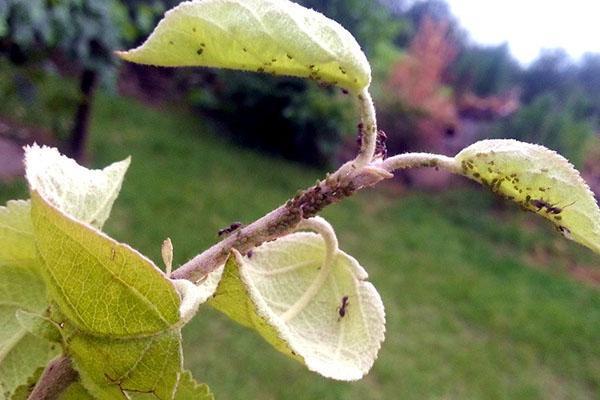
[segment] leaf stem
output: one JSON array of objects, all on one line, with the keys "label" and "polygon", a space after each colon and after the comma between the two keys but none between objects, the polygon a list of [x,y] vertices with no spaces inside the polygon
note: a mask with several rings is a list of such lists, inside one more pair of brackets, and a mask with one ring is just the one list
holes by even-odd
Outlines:
[{"label": "leaf stem", "polygon": [[78,374],[73,368],[70,358],[64,355],[61,355],[50,362],[39,379],[28,399],[29,400],[56,400],[62,392],[72,383],[76,381]]},{"label": "leaf stem", "polygon": [[376,148],[377,132],[377,128],[376,113],[373,101],[368,89],[363,89],[358,96],[361,122],[361,133],[360,141],[361,145],[359,153],[353,163],[353,165],[357,170],[367,165],[373,159]]},{"label": "leaf stem", "polygon": [[441,155],[428,153],[406,153],[387,158],[378,165],[390,173],[398,170],[420,167],[429,167],[440,168],[457,175],[460,171],[460,167],[453,157],[449,157]]}]

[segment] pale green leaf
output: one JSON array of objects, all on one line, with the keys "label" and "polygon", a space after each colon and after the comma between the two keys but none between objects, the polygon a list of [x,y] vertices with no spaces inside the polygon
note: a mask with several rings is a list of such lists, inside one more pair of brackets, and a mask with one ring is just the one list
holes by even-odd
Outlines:
[{"label": "pale green leaf", "polygon": [[72,357],[74,364],[80,375],[84,387],[95,397],[102,400],[126,399],[124,391],[152,393],[156,399],[165,400],[172,400],[182,368],[181,340],[180,331],[166,331],[166,332],[150,337],[118,340],[91,336],[78,333],[66,341],[67,352]]},{"label": "pale green leaf", "polygon": [[576,169],[562,156],[542,146],[519,142],[515,140],[484,140],[467,147],[455,157],[460,164],[464,175],[489,187],[492,191],[518,203],[524,208],[538,214],[554,223],[559,231],[567,238],[578,242],[600,254],[600,210],[593,194]]},{"label": "pale green leaf", "polygon": [[95,400],[93,396],[86,390],[80,382],[76,382],[71,384],[67,389],[60,394],[58,400]]},{"label": "pale green leaf", "polygon": [[350,33],[336,22],[314,11],[287,0],[196,0],[185,2],[168,12],[145,43],[133,50],[118,53],[123,59],[134,62],[162,66],[204,66],[271,73],[309,78],[359,91],[369,85],[371,77],[370,66],[359,45]]},{"label": "pale green leaf", "polygon": [[[214,400],[214,397],[207,384],[200,384],[196,382],[189,371],[185,371],[180,376],[175,395],[173,400]],[[154,400],[157,398],[152,394],[131,393],[130,398],[134,400]]]},{"label": "pale green leaf", "polygon": [[47,306],[46,293],[44,285],[39,276],[30,268],[19,266],[0,266],[0,327],[0,389],[0,398],[9,398],[19,386],[24,385],[35,374],[37,369],[46,365],[48,361],[58,353],[59,346],[48,342],[30,334],[21,326],[16,317],[17,310],[26,310],[30,312],[43,313]]},{"label": "pale green leaf", "polygon": [[36,257],[35,243],[33,236],[33,229],[30,218],[30,205],[29,201],[20,201],[9,201],[5,207],[0,207],[0,245],[0,265],[5,265],[9,264],[13,265],[27,263],[31,263]]},{"label": "pale green leaf", "polygon": [[25,148],[25,154],[26,176],[31,190],[40,193],[44,199],[63,212],[72,217],[100,229],[109,216],[113,204],[120,190],[124,176],[130,162],[129,158],[111,165],[101,170],[91,170],[79,165],[73,160],[60,154],[56,148],[33,146]]},{"label": "pale green leaf", "polygon": [[[45,365],[44,367],[39,367],[29,379],[23,384],[18,387],[10,398],[10,400],[28,400],[31,393],[35,385],[45,369]],[[0,399],[4,399],[1,395]]]},{"label": "pale green leaf", "polygon": [[209,388],[206,384],[200,384],[195,381],[192,375],[189,371],[185,371],[180,377],[180,378],[174,400],[214,400],[214,397]]},{"label": "pale green leaf", "polygon": [[181,298],[180,311],[180,320],[179,325],[182,326],[189,322],[197,312],[200,304],[204,303],[213,295],[216,288],[216,284],[211,286],[210,284],[202,284],[198,286],[188,280],[182,279],[180,280],[172,280],[171,282],[175,287]]},{"label": "pale green leaf", "polygon": [[61,212],[47,202],[36,191],[32,191],[32,218],[38,249],[44,264],[43,272],[51,297],[59,306],[62,313],[83,332],[114,337],[124,337],[154,334],[163,331],[178,322],[180,300],[173,286],[152,262],[128,246],[117,242],[90,226],[75,220]]},{"label": "pale green leaf", "polygon": [[47,317],[40,314],[19,309],[15,315],[18,322],[22,328],[31,334],[42,339],[53,342],[60,343],[62,338],[59,328],[56,323]]},{"label": "pale green leaf", "polygon": [[[330,378],[342,380],[356,380],[365,375],[372,366],[384,337],[385,321],[383,305],[375,288],[367,280],[367,274],[354,258],[341,251],[336,254],[330,273],[320,276],[325,254],[325,245],[322,237],[316,234],[303,232],[289,235],[254,249],[250,257],[243,257],[236,252],[228,260],[219,286],[210,304],[241,324],[255,329],[271,344],[280,351],[306,364],[309,369]],[[316,281],[321,282],[310,298],[304,296]],[[343,306],[345,296],[348,304]]]}]

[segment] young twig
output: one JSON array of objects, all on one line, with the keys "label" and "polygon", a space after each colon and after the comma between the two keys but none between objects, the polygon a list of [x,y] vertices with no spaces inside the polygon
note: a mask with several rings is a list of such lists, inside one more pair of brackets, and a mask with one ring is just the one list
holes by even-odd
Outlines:
[{"label": "young twig", "polygon": [[337,172],[312,187],[307,189],[293,199],[254,222],[237,231],[235,235],[230,236],[193,258],[172,273],[172,279],[186,279],[196,282],[200,280],[223,264],[232,248],[243,254],[265,242],[276,239],[294,231],[302,220],[314,216],[325,207],[342,199],[364,188],[373,186],[383,180],[393,177],[393,171],[400,169],[423,167],[437,167],[456,174],[459,170],[452,158],[439,155],[424,153],[409,153],[388,158],[384,161],[377,160],[357,170],[349,171],[347,175],[341,176]]},{"label": "young twig", "polygon": [[358,95],[361,123],[360,142],[361,146],[358,154],[352,164],[354,168],[359,169],[365,166],[371,162],[375,154],[377,135],[377,129],[376,114],[373,101],[371,96],[367,89],[365,89]]}]

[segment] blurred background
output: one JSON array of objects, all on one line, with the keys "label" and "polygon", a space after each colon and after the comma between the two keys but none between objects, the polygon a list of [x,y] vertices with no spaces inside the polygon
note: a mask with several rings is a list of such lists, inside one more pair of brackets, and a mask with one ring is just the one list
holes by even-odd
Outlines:
[{"label": "blurred background", "polygon": [[[356,153],[357,115],[355,104],[341,90],[298,79],[195,68],[163,69],[120,63],[112,51],[139,45],[167,9],[180,3],[176,0],[1,0],[0,11],[0,202],[26,197],[21,146],[35,141],[57,147],[91,167],[100,167],[132,154],[133,162],[106,230],[116,239],[127,242],[159,263],[160,245],[167,235],[173,240],[177,265],[217,241],[216,232],[234,221],[252,222]],[[207,308],[184,330],[186,363],[198,379],[208,382],[219,399],[598,399],[600,395],[600,256],[562,238],[550,225],[466,182],[432,169],[399,174],[395,181],[328,208],[323,215],[336,226],[342,248],[360,260],[383,297],[387,313],[387,337],[373,371],[361,382],[344,383],[325,380],[273,350],[257,336]],[[298,2],[332,17],[353,33],[373,64],[373,91],[381,129],[387,133],[389,152],[428,151],[451,155],[482,138],[510,138],[542,144],[565,155],[582,173],[597,197],[600,193],[600,51],[596,20],[600,7],[590,2],[502,2],[370,0],[303,0]]]}]

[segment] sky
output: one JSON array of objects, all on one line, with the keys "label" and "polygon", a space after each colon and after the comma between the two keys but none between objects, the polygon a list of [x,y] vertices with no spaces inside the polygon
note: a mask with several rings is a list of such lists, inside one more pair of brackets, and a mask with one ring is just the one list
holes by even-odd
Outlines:
[{"label": "sky", "polygon": [[600,52],[600,0],[446,0],[452,12],[457,18],[464,29],[468,31],[472,40],[477,43],[486,44],[501,44],[507,42],[511,52],[523,65],[528,65],[537,57],[542,49],[563,48],[576,61],[586,52]]}]

